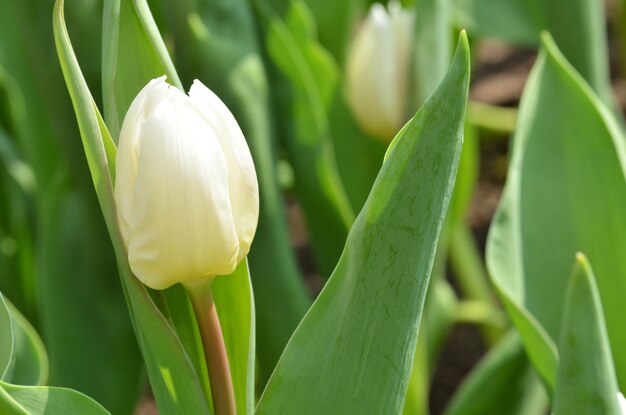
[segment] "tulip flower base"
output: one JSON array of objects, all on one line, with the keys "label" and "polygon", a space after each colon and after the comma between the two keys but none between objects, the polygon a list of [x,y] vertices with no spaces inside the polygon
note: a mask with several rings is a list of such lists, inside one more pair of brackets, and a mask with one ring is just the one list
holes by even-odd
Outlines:
[{"label": "tulip flower base", "polygon": [[212,279],[205,283],[198,286],[186,287],[192,303],[203,343],[206,362],[208,368],[215,415],[235,415],[237,412],[232,380],[224,338],[221,327],[211,288]]}]

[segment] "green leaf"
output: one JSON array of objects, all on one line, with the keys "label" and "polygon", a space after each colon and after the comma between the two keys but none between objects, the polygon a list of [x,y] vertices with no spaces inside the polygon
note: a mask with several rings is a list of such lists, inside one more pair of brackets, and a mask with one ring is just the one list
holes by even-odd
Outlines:
[{"label": "green leaf", "polygon": [[71,389],[47,387],[28,387],[11,385],[0,381],[0,411],[6,415],[110,415],[110,413],[99,404],[85,395]]},{"label": "green leaf", "polygon": [[338,69],[331,56],[314,39],[313,21],[305,3],[300,0],[292,1],[284,22],[266,6],[264,0],[259,0],[260,8],[268,26],[267,41],[268,54],[286,79],[279,80],[277,88],[285,88],[289,95],[278,98],[280,114],[277,118],[288,131],[285,135],[285,144],[294,168],[297,195],[303,207],[311,234],[311,243],[322,275],[329,275],[340,255],[348,230],[355,218],[338,171],[326,109],[331,105],[338,74]]},{"label": "green leaf", "polygon": [[0,377],[3,381],[26,385],[36,385],[46,382],[48,366],[46,353],[42,342],[38,335],[30,324],[13,305],[0,294]]},{"label": "green leaf", "polygon": [[444,415],[471,415],[494,414],[521,415],[545,415],[548,404],[548,397],[543,386],[536,375],[525,353],[518,334],[512,330],[500,340],[477,365],[463,382],[446,408]]},{"label": "green leaf", "polygon": [[555,343],[560,333],[566,285],[569,280],[571,261],[576,252],[585,252],[596,266],[596,274],[619,381],[626,385],[626,333],[623,329],[623,299],[626,295],[626,262],[623,254],[626,250],[626,180],[624,170],[626,159],[625,139],[612,116],[560,53],[551,39],[545,35],[542,50],[529,79],[522,99],[509,172],[502,200],[492,224],[487,242],[487,262],[495,286],[520,334],[531,360],[550,388],[554,388],[557,366],[557,353]]},{"label": "green leaf", "polygon": [[[37,367],[36,362],[25,362],[21,359],[41,359],[41,355],[46,356],[40,340],[30,325],[13,306],[7,304],[0,293],[0,368],[3,372],[0,384],[0,413],[7,415],[99,415],[111,414],[90,398],[78,392],[68,389],[33,386],[18,386],[7,383],[11,378],[13,374],[18,378],[27,380],[34,374],[41,374],[41,372],[26,369]],[[37,343],[29,346],[35,349],[34,353],[28,353],[27,342]],[[12,368],[7,372],[5,364],[12,366],[16,361],[15,372],[11,372]],[[10,341],[11,347],[7,347]]]},{"label": "green leaf", "polygon": [[120,274],[136,335],[144,358],[154,394],[161,413],[168,414],[209,413],[209,408],[203,389],[202,383],[174,329],[155,304],[145,287],[135,278],[130,269],[123,241],[117,225],[110,169],[115,156],[114,147],[109,141],[108,135],[76,60],[65,26],[63,14],[63,0],[58,0],[55,5],[54,18],[54,31],[58,54],[76,114],[91,174],[116,254]]},{"label": "green leaf", "polygon": [[587,82],[607,107],[614,109],[614,98],[610,78],[609,57],[606,27],[605,5],[601,2],[584,0],[560,0],[556,1],[539,2],[545,9],[545,22],[540,29],[549,31],[562,53],[575,69]]},{"label": "green leaf", "polygon": [[15,365],[11,379],[11,383],[21,385],[42,385],[46,383],[48,376],[48,357],[42,341],[38,334],[32,326],[26,319],[12,304],[7,301],[6,304],[11,315],[15,348],[14,346]]},{"label": "green leaf", "polygon": [[107,126],[113,137],[116,139],[126,112],[132,101],[148,81],[163,75],[167,75],[169,82],[182,89],[180,81],[148,7],[146,0],[105,0],[103,22],[103,82],[104,104]]},{"label": "green leaf", "polygon": [[369,198],[351,230],[345,249],[333,274],[289,342],[257,406],[257,414],[296,413],[305,415],[322,413],[397,414],[402,411],[416,344],[416,339],[437,241],[452,189],[461,150],[463,125],[469,82],[469,49],[464,31],[460,38],[456,56],[442,85],[396,137],[394,146],[382,168]]},{"label": "green leaf", "polygon": [[618,387],[606,330],[600,297],[593,272],[586,257],[579,253],[576,257],[575,263],[566,293],[559,347],[560,355],[553,408],[554,414],[593,414],[622,415],[617,399]]},{"label": "green leaf", "polygon": [[0,374],[0,380],[10,380],[12,376],[15,362],[15,356],[14,352],[15,346],[15,342],[13,334],[13,324],[11,316],[3,296],[0,293]]}]

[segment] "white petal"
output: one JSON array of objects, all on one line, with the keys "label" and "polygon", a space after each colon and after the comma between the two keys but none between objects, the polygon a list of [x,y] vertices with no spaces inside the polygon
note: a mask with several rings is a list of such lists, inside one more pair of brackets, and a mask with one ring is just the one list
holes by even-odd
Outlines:
[{"label": "white petal", "polygon": [[624,396],[621,392],[618,392],[618,399],[621,410],[623,415],[626,415],[626,400]]},{"label": "white petal", "polygon": [[183,93],[172,88],[170,93],[149,116],[141,126],[138,166],[132,211],[129,220],[129,262],[134,273],[145,284],[156,289],[163,289],[175,283],[192,284],[215,275],[228,274],[234,271],[239,250],[228,192],[228,180],[225,160],[218,142],[210,126],[189,108],[189,100]]},{"label": "white petal", "polygon": [[382,138],[391,139],[397,128],[398,121],[398,99],[396,90],[393,86],[396,71],[395,66],[393,40],[393,33],[389,17],[381,4],[374,4],[356,35],[347,58],[347,95],[348,103],[362,127],[369,133]]},{"label": "white petal", "polygon": [[125,239],[127,238],[129,217],[132,211],[132,206],[137,170],[137,164],[139,148],[139,134],[142,123],[154,108],[155,104],[161,101],[169,92],[170,86],[165,82],[166,76],[152,80],[144,87],[133,101],[124,119],[120,134],[116,159],[116,175],[115,192],[120,228]]},{"label": "white petal", "polygon": [[414,12],[402,8],[398,1],[391,1],[388,6],[389,12],[379,3],[373,4],[365,20],[356,35],[349,50],[347,61],[347,99],[350,107],[362,128],[371,134],[389,141],[400,128],[406,119],[410,62],[414,22]]},{"label": "white petal", "polygon": [[228,166],[228,185],[236,232],[238,237],[240,249],[237,262],[241,261],[248,253],[257,227],[259,211],[259,198],[257,178],[251,154],[243,134],[233,115],[222,101],[210,90],[199,81],[195,80],[189,92],[189,97],[199,115],[211,126],[218,139]]}]

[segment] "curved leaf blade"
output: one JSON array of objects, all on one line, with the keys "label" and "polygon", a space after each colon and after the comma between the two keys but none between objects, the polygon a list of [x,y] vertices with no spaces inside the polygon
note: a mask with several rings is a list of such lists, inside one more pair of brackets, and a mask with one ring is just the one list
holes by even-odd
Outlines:
[{"label": "curved leaf blade", "polygon": [[11,415],[110,415],[110,413],[99,404],[87,396],[81,393],[70,389],[50,387],[34,386],[18,386],[5,383],[0,381],[0,410],[3,410],[2,414]]},{"label": "curved leaf blade", "polygon": [[626,262],[622,253],[626,251],[626,220],[623,214],[626,209],[626,158],[625,139],[612,116],[582,79],[567,62],[547,34],[543,40],[543,49],[531,74],[522,100],[510,169],[502,200],[490,229],[487,247],[487,262],[494,284],[519,331],[531,360],[550,388],[554,388],[557,366],[556,341],[560,332],[566,287],[569,280],[571,261],[576,252],[585,252],[596,266],[596,275],[619,380],[626,384],[626,333],[623,329],[623,299],[626,294]]},{"label": "curved leaf blade", "polygon": [[344,252],[332,276],[290,340],[262,396],[257,409],[258,414],[290,413],[309,414],[329,413],[396,414],[402,411],[416,344],[416,339],[438,236],[452,190],[461,150],[463,125],[469,82],[469,49],[466,36],[462,33],[455,58],[442,85],[398,135],[375,183],[369,198],[351,230]]},{"label": "curved leaf blade", "polygon": [[13,332],[15,343],[15,368],[11,379],[11,383],[21,385],[44,385],[48,377],[48,357],[42,341],[39,335],[32,326],[26,319],[11,303],[7,302],[7,306],[10,313],[13,324]]},{"label": "curved leaf blade", "polygon": [[566,293],[562,327],[559,345],[560,356],[553,408],[555,414],[591,414],[622,415],[617,398],[617,382],[606,330],[600,297],[593,272],[587,258],[582,254],[577,254],[575,263]]},{"label": "curved leaf blade", "polygon": [[12,376],[15,362],[15,346],[13,322],[5,300],[3,295],[0,294],[0,379],[9,382]]}]

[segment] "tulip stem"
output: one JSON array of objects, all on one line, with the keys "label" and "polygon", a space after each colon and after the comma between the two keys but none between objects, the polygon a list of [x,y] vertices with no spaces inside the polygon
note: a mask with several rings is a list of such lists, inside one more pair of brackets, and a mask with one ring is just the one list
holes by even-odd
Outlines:
[{"label": "tulip stem", "polygon": [[187,287],[194,310],[202,340],[209,374],[210,384],[214,407],[215,415],[237,415],[236,406],[233,386],[227,353],[216,307],[212,295],[211,282],[192,288]]}]

